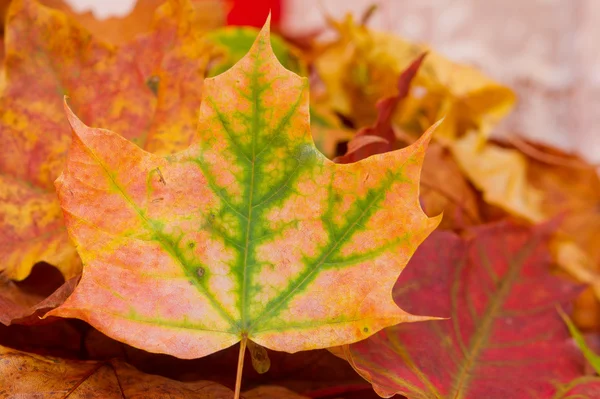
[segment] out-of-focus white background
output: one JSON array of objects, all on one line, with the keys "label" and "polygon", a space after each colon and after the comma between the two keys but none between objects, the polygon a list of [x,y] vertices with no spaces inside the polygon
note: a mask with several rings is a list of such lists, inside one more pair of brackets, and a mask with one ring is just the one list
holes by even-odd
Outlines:
[{"label": "out-of-focus white background", "polygon": [[[493,78],[515,89],[519,96],[519,103],[516,110],[496,132],[500,137],[504,132],[519,133],[527,137],[565,149],[576,151],[593,162],[600,162],[600,66],[600,0],[284,0],[282,26],[293,33],[308,32],[324,25],[323,12],[338,18],[349,12],[359,15],[373,3],[379,4],[379,11],[372,17],[370,26],[377,29],[392,32],[413,40],[426,42],[453,60],[478,66]],[[92,10],[99,17],[127,14],[132,8],[136,0],[67,0],[78,11]]]}]

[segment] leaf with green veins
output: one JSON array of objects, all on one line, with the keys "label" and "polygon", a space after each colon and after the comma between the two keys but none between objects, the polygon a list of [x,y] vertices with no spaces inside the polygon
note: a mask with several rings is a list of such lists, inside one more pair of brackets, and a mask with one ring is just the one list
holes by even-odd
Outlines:
[{"label": "leaf with green veins", "polygon": [[111,131],[87,127],[66,107],[74,135],[66,168],[56,184],[69,233],[85,265],[82,280],[65,303],[47,315],[81,318],[113,338],[145,350],[187,358],[201,357],[242,341],[244,347],[248,339],[266,348],[290,352],[327,347],[361,340],[392,324],[430,319],[406,313],[393,302],[392,287],[414,250],[439,223],[440,217],[428,218],[418,204],[418,177],[432,129],[410,147],[346,165],[334,164],[316,150],[309,131],[308,80],[285,69],[277,60],[269,44],[268,25],[262,31],[248,54],[228,72],[204,82],[197,139],[187,150],[166,157],[148,153]]},{"label": "leaf with green veins", "polygon": [[586,342],[584,337],[566,313],[560,308],[558,308],[558,311],[568,328],[571,335],[577,344],[577,345],[587,360],[594,369],[598,375],[600,373],[600,357],[591,350],[588,346]]},{"label": "leaf with green veins", "polygon": [[[260,31],[253,27],[243,27],[227,26],[207,33],[204,37],[209,43],[213,45],[216,58],[214,65],[209,70],[208,75],[212,77],[222,73],[230,68],[241,59],[250,49]],[[300,52],[291,44],[287,42],[281,37],[275,34],[271,34],[271,43],[272,49],[279,62],[286,68],[302,76],[307,76],[307,67],[304,62],[300,57]]]}]

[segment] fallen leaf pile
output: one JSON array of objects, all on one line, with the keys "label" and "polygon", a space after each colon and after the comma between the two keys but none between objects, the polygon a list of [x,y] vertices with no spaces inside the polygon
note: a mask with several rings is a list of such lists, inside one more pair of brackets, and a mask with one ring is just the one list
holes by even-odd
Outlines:
[{"label": "fallen leaf pile", "polygon": [[59,1],[14,0],[5,8],[3,60],[0,70],[0,362],[0,397],[85,398],[376,398],[594,398],[600,396],[598,334],[600,327],[600,181],[596,167],[573,155],[509,134],[506,140],[491,139],[491,132],[516,103],[513,92],[471,67],[456,64],[431,49],[366,27],[368,16],[327,22],[336,39],[288,38],[270,32],[268,18],[264,28],[223,26],[229,4],[213,0],[140,1],[128,17],[99,21],[90,14],[78,15]]}]

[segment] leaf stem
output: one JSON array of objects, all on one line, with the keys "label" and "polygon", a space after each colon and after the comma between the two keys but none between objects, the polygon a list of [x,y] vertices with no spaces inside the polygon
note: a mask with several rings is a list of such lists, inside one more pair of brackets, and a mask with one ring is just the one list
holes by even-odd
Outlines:
[{"label": "leaf stem", "polygon": [[244,334],[240,343],[240,349],[238,361],[236,380],[235,388],[234,399],[240,399],[241,385],[242,375],[244,360],[245,352],[246,350],[247,338],[246,334]]}]

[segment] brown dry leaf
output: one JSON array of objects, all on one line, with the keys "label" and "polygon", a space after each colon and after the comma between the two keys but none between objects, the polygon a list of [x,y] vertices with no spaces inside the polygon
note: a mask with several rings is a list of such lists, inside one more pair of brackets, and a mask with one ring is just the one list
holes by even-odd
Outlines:
[{"label": "brown dry leaf", "polygon": [[[291,354],[284,352],[267,350],[272,366],[266,374],[260,374],[253,369],[249,356],[245,356],[243,383],[249,387],[254,387],[266,384],[275,384],[303,394],[309,392],[339,389],[343,387],[354,387],[369,390],[370,386],[356,373],[346,361],[335,357],[326,350],[315,350]],[[234,346],[203,358],[195,359],[182,359],[162,354],[153,354],[127,345],[114,340],[92,328],[84,337],[85,351],[92,359],[102,360],[114,358],[122,358],[142,372],[161,375],[168,378],[184,381],[191,381],[199,379],[207,379],[228,386],[234,386],[236,366],[239,354],[239,346]]]},{"label": "brown dry leaf", "polygon": [[117,360],[104,362],[68,360],[23,352],[0,346],[0,397],[11,397],[62,398],[68,396],[74,398],[100,398],[104,399],[121,398],[162,398],[166,396],[173,398],[206,399],[229,398],[233,396],[231,390],[218,384],[207,381],[184,383],[153,375],[144,374],[124,362]]},{"label": "brown dry leaf", "polygon": [[511,90],[491,80],[474,68],[453,63],[425,46],[411,43],[392,35],[370,30],[358,23],[349,15],[342,21],[329,21],[340,36],[337,40],[318,49],[315,61],[317,72],[327,87],[331,108],[354,120],[355,126],[369,126],[375,121],[376,115],[375,103],[380,99],[394,95],[397,77],[419,55],[425,52],[429,54],[415,80],[411,94],[395,115],[394,121],[405,130],[419,134],[444,115],[447,119],[435,136],[453,138],[471,129],[486,132],[511,110],[516,98]]},{"label": "brown dry leaf", "polygon": [[[40,278],[35,279],[37,265],[32,274],[25,280],[19,283],[11,281],[0,273],[0,323],[5,325],[18,324],[35,324],[49,322],[40,320],[40,319],[46,312],[62,304],[67,297],[72,293],[80,277],[74,277],[61,284],[58,289],[47,292],[40,290]],[[62,280],[62,277],[57,269],[53,268]],[[46,275],[41,278],[47,278]],[[29,283],[28,280],[34,280]]]},{"label": "brown dry leaf", "polygon": [[[0,346],[0,397],[9,397],[62,398],[67,397],[71,398],[134,399],[158,399],[167,397],[175,399],[227,399],[233,397],[233,392],[222,385],[209,381],[182,382],[169,379],[161,376],[142,373],[130,365],[120,360],[98,361],[87,361],[69,360],[24,352]],[[307,398],[282,387],[272,386],[261,386],[244,393],[243,397],[247,399],[302,399]]]},{"label": "brown dry leaf", "polygon": [[310,399],[306,396],[300,395],[287,389],[287,388],[275,386],[261,386],[248,391],[243,394],[243,398],[248,399],[274,399],[278,398],[283,399]]}]

